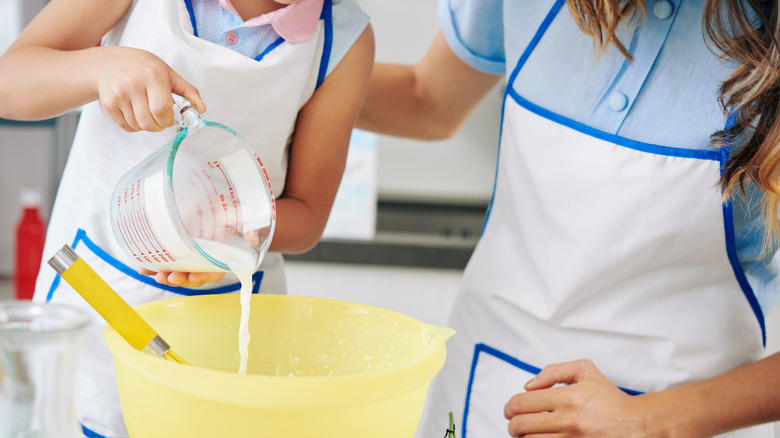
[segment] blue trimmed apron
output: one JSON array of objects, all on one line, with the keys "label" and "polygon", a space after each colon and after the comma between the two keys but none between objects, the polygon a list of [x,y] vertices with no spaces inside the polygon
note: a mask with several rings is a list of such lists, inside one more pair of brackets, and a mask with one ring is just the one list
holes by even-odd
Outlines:
[{"label": "blue trimmed apron", "polygon": [[[448,360],[432,387],[421,437],[442,435],[449,411],[460,417],[462,438],[490,438],[508,436],[503,407],[545,365],[588,358],[611,380],[629,394],[657,391],[715,376],[762,358],[765,334],[763,316],[736,257],[730,204],[722,204],[718,180],[727,151],[687,149],[644,143],[605,132],[555,114],[525,99],[514,90],[514,80],[565,2],[558,0],[507,80],[495,188],[483,234],[466,269],[449,325],[458,333],[448,343]],[[742,437],[773,437],[770,424],[727,434]]]},{"label": "blue trimmed apron", "polygon": [[[199,90],[208,107],[208,118],[227,124],[240,133],[261,157],[275,194],[283,195],[289,149],[298,113],[325,77],[332,40],[331,0],[325,1],[317,32],[308,42],[290,45],[280,38],[255,60],[199,38],[190,11],[190,1],[135,0],[126,15],[107,36],[105,45],[133,47],[154,53]],[[136,273],[136,264],[123,253],[112,234],[109,219],[111,192],[119,178],[144,158],[172,139],[176,131],[171,128],[159,133],[142,132],[129,134],[118,128],[103,111],[98,101],[84,107],[50,220],[44,256],[47,260],[65,244],[71,244],[79,255],[115,290],[131,305],[183,295],[230,293],[241,288],[234,275],[228,274],[221,282],[194,289],[159,285],[150,278]],[[62,281],[45,265],[39,274],[35,299],[69,303],[87,309],[94,321],[88,331],[89,341],[77,378],[76,413],[88,436],[122,437],[127,435],[120,410],[111,355],[102,338],[103,319],[66,283]],[[269,252],[253,279],[253,293],[286,293],[282,255]]]}]

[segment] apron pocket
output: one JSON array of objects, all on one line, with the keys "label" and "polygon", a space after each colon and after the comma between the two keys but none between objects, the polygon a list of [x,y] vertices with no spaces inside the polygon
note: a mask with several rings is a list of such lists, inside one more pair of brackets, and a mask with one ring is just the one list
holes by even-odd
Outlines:
[{"label": "apron pocket", "polygon": [[[504,406],[509,399],[516,394],[525,392],[524,385],[542,370],[484,344],[476,344],[466,397],[462,426],[463,438],[490,438],[507,436],[508,421],[504,417]],[[716,436],[720,438],[771,438],[775,437],[773,424],[765,424],[745,429],[734,431]],[[623,388],[619,388],[631,395],[641,394],[641,392]]]},{"label": "apron pocket", "polygon": [[515,394],[525,392],[524,385],[541,370],[484,344],[477,344],[475,350],[467,392],[463,418],[463,438],[481,438],[507,436],[508,421],[504,417],[504,405]]}]

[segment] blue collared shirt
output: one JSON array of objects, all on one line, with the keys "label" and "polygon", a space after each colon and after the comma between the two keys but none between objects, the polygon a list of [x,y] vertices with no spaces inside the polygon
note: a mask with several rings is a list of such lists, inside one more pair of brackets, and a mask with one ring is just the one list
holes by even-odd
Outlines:
[{"label": "blue collared shirt", "polygon": [[[198,37],[230,49],[252,58],[257,58],[278,41],[280,37],[271,24],[256,26],[249,26],[240,18],[221,6],[219,0],[183,0],[191,3],[195,22],[197,26]],[[327,74],[331,73],[365,29],[369,22],[369,17],[360,7],[355,0],[333,0],[332,18],[333,22],[333,38]]]},{"label": "blue collared shirt", "polygon": [[[734,67],[711,51],[703,35],[701,21],[704,2],[695,0],[656,0],[646,2],[646,13],[643,19],[636,18],[629,29],[620,29],[618,36],[634,57],[631,63],[612,45],[599,56],[595,55],[593,41],[583,34],[564,5],[518,74],[513,84],[514,90],[525,99],[562,117],[614,135],[647,143],[691,149],[712,149],[710,135],[726,126],[727,118],[717,99],[719,87]],[[509,76],[557,0],[512,1],[494,0],[440,0],[439,16],[442,29],[453,52],[470,66],[484,72]],[[780,252],[770,259],[760,259],[764,226],[756,189],[749,185],[747,197],[735,196],[733,209],[737,256],[765,315],[774,307],[780,298]]]}]

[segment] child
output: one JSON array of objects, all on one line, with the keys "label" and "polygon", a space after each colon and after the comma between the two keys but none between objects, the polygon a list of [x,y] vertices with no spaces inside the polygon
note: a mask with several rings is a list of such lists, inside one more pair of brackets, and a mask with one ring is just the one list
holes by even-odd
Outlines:
[{"label": "child", "polygon": [[[277,198],[277,224],[270,252],[253,278],[255,292],[285,293],[282,253],[304,252],[316,244],[324,227],[344,168],[351,130],[365,93],[373,59],[373,36],[366,14],[351,0],[52,0],[0,59],[0,117],[24,120],[50,118],[83,106],[80,122],[51,216],[41,272],[37,282],[36,300],[49,300],[87,307],[86,303],[44,263],[64,244],[70,244],[130,305],[177,296],[236,291],[239,286],[232,275],[193,273],[157,273],[155,279],[137,272],[135,264],[120,250],[109,225],[109,203],[112,189],[121,176],[174,136],[171,92],[187,97],[206,118],[223,123],[241,133],[262,159]],[[103,321],[95,312],[77,384],[77,415],[87,436],[126,436],[115,387],[111,356],[102,340]]]}]

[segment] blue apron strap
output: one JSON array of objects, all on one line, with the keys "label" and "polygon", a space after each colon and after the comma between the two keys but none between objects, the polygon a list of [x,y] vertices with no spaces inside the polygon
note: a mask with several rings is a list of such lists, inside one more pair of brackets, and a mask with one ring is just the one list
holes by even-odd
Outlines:
[{"label": "blue apron strap", "polygon": [[193,34],[195,37],[199,37],[197,27],[194,11],[193,5],[191,0],[184,0],[186,8],[187,9],[190,20],[193,30]]},{"label": "blue apron strap", "polygon": [[84,436],[88,438],[107,438],[89,429],[85,426],[81,425]]},{"label": "blue apron strap", "polygon": [[324,22],[324,38],[322,55],[316,85],[317,89],[325,79],[328,69],[332,46],[333,35],[332,16],[332,0],[324,0],[321,18]]},{"label": "blue apron strap", "polygon": [[[757,298],[748,280],[737,254],[732,201],[729,197],[723,204],[723,215],[725,234],[725,239],[727,255],[733,271],[738,282],[759,324],[762,334],[762,344],[766,348],[766,327],[764,315]],[[731,138],[727,138],[726,143],[720,151],[721,176],[726,172],[726,164],[730,155],[731,145]],[[736,112],[732,111],[724,128],[726,132],[735,126],[736,120]]]},{"label": "blue apron strap", "polygon": [[[46,297],[46,302],[49,302],[52,298],[54,292],[58,286],[61,280],[61,276],[58,274],[56,274],[54,280],[53,280]],[[70,247],[75,250],[78,244],[86,234],[84,230],[78,229],[75,237]]]}]

